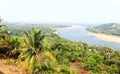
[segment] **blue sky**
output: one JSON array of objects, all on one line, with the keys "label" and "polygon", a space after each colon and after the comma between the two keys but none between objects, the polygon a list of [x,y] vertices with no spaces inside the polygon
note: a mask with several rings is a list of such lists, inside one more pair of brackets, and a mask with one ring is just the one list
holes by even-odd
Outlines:
[{"label": "blue sky", "polygon": [[18,22],[34,22],[51,23],[106,23],[115,22],[120,23],[120,0],[0,0],[0,15],[3,19],[7,21]]}]

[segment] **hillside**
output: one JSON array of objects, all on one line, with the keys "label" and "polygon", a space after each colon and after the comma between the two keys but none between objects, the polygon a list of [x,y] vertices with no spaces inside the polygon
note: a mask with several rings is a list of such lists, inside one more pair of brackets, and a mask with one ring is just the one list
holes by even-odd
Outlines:
[{"label": "hillside", "polygon": [[[44,28],[41,26],[40,30],[39,28],[33,28],[29,30],[25,30],[29,27],[28,26],[24,26],[25,32],[21,31],[17,31],[22,29],[20,28],[13,27],[12,30],[8,27],[5,25],[0,25],[0,66],[2,66],[0,69],[0,73],[7,74],[12,74],[17,73],[15,74],[20,74],[20,72],[25,72],[21,74],[119,74],[120,72],[120,51],[114,50],[108,47],[96,46],[92,46],[84,42],[73,42],[66,39],[60,37],[56,34],[54,34],[54,31],[49,28],[50,27]],[[16,29],[15,32],[16,30],[18,34],[13,34],[15,28]],[[11,33],[8,33],[9,30],[11,30]],[[6,70],[5,72],[3,71]],[[41,29],[42,27],[42,31]]]},{"label": "hillside", "polygon": [[101,33],[105,34],[112,35],[120,36],[120,24],[118,23],[109,23],[105,24],[102,24],[100,25],[87,28],[88,31],[96,33]]}]

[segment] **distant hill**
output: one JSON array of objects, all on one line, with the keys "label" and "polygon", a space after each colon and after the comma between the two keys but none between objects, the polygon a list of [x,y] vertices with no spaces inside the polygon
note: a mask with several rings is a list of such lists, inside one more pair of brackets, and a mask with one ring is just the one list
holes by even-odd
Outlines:
[{"label": "distant hill", "polygon": [[92,27],[88,27],[87,30],[91,32],[97,33],[101,33],[111,35],[115,35],[120,36],[120,24],[118,23],[106,23],[108,24],[103,24],[96,26]]}]

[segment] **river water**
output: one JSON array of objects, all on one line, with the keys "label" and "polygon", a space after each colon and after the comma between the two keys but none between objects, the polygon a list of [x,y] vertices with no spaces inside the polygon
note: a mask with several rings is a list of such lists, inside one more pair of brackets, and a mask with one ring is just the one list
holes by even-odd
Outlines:
[{"label": "river water", "polygon": [[109,42],[98,39],[94,36],[89,35],[88,32],[87,30],[86,32],[86,27],[88,26],[81,26],[78,28],[69,29],[65,28],[60,28],[58,29],[59,35],[60,36],[66,39],[77,42],[80,41],[88,43],[91,45],[100,46],[105,46],[115,49],[120,50],[120,43]]}]

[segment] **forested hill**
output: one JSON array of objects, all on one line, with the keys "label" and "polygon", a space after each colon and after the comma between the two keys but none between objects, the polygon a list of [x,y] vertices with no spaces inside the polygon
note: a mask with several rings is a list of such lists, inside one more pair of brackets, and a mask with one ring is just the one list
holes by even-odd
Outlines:
[{"label": "forested hill", "polygon": [[98,33],[102,33],[110,35],[115,35],[120,36],[120,24],[118,23],[106,23],[108,24],[103,24],[96,26],[87,28],[88,31]]}]

